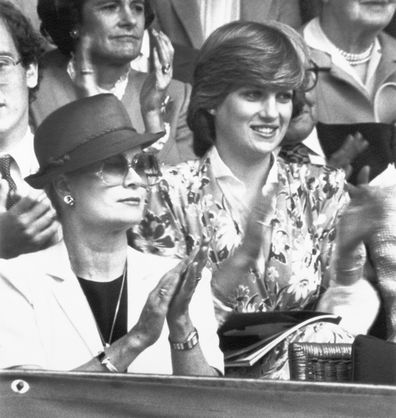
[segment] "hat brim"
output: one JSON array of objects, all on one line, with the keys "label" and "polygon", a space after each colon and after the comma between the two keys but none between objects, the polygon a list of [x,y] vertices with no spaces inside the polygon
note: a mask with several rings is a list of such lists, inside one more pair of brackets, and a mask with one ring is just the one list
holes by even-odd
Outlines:
[{"label": "hat brim", "polygon": [[46,167],[38,172],[25,178],[25,181],[32,187],[36,189],[43,189],[57,175],[72,172],[126,151],[136,148],[146,148],[163,136],[166,132],[141,134],[127,127],[115,131],[107,132],[96,138],[86,142],[78,146],[60,159],[60,162]]}]

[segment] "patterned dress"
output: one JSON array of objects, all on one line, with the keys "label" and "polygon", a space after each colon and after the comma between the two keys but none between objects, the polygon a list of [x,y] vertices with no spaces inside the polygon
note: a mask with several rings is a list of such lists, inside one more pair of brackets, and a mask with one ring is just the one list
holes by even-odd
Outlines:
[{"label": "patterned dress", "polygon": [[[330,275],[331,256],[333,251],[337,218],[348,199],[344,186],[344,176],[341,171],[322,166],[286,162],[279,156],[274,163],[277,174],[277,191],[266,200],[273,207],[270,222],[271,230],[264,239],[267,249],[263,250],[264,258],[253,272],[247,272],[233,289],[229,289],[219,296],[218,291],[222,284],[211,282],[216,289],[216,303],[219,321],[223,317],[222,308],[226,307],[241,312],[314,309],[320,295],[327,286]],[[236,210],[231,198],[224,191],[211,163],[211,151],[200,160],[187,162],[167,169],[151,196],[144,221],[130,234],[133,245],[142,251],[168,256],[183,256],[190,253],[201,240],[203,235],[211,237],[208,266],[214,271],[227,259],[242,242],[248,211]],[[308,327],[289,339],[295,341],[309,334],[309,341],[334,342],[350,342],[350,337],[333,324],[317,325]],[[286,377],[287,344],[266,356],[264,369],[261,363],[259,372],[255,373],[261,377]],[[311,337],[316,331],[325,334],[323,341],[319,336]]]}]

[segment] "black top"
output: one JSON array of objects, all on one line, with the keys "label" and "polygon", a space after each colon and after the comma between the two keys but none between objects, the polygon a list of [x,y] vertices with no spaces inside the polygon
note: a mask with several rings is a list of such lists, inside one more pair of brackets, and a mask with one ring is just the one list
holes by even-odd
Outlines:
[{"label": "black top", "polygon": [[109,282],[97,282],[77,277],[90,306],[100,332],[102,334],[103,344],[107,343],[111,344],[127,333],[127,278],[125,278],[124,288],[122,292],[120,305],[111,339],[111,341],[109,341],[116,308],[121,288],[123,275],[114,280]]}]

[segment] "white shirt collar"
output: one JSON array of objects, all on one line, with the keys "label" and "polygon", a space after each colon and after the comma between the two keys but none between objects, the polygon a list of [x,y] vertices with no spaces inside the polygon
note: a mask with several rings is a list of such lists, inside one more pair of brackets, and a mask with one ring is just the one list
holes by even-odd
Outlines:
[{"label": "white shirt collar", "polygon": [[[243,185],[243,183],[233,174],[231,170],[224,162],[221,158],[215,146],[213,146],[208,152],[208,157],[210,158],[211,166],[215,179],[233,179],[233,181]],[[278,167],[276,163],[272,163],[268,175],[266,184],[278,182]],[[279,147],[272,152],[272,161],[275,162],[280,149]]]},{"label": "white shirt collar", "polygon": [[309,155],[311,163],[315,164],[319,164],[323,165],[326,164],[325,155],[322,148],[319,140],[317,130],[315,126],[309,135],[304,139],[302,143],[311,151],[310,155]]}]

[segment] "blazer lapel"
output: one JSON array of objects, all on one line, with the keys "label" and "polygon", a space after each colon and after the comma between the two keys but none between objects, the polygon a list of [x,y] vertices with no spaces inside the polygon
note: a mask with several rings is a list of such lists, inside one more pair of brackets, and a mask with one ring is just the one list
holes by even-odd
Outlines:
[{"label": "blazer lapel", "polygon": [[100,336],[98,332],[95,320],[86,298],[80,286],[78,281],[71,268],[67,251],[63,242],[57,246],[53,259],[54,263],[48,270],[50,276],[52,276],[51,285],[53,294],[61,308],[80,337],[85,344],[92,355],[96,355],[102,347]]},{"label": "blazer lapel", "polygon": [[177,0],[170,0],[174,10],[179,19],[181,24],[185,30],[187,35],[191,42],[194,48],[199,49],[203,42],[203,35],[199,17],[200,13],[197,3],[195,1]]},{"label": "blazer lapel", "polygon": [[390,44],[385,36],[380,35],[379,38],[382,48],[382,58],[377,69],[376,73],[375,90],[377,90],[386,80],[391,74],[396,73],[396,52],[394,48],[394,43]]},{"label": "blazer lapel", "polygon": [[328,54],[318,50],[311,48],[311,59],[317,66],[321,67],[330,68],[330,72],[333,77],[340,80],[345,82],[350,85],[353,85],[366,99],[370,101],[370,98],[367,91],[350,75],[342,70],[338,67],[333,64],[331,59]]}]

